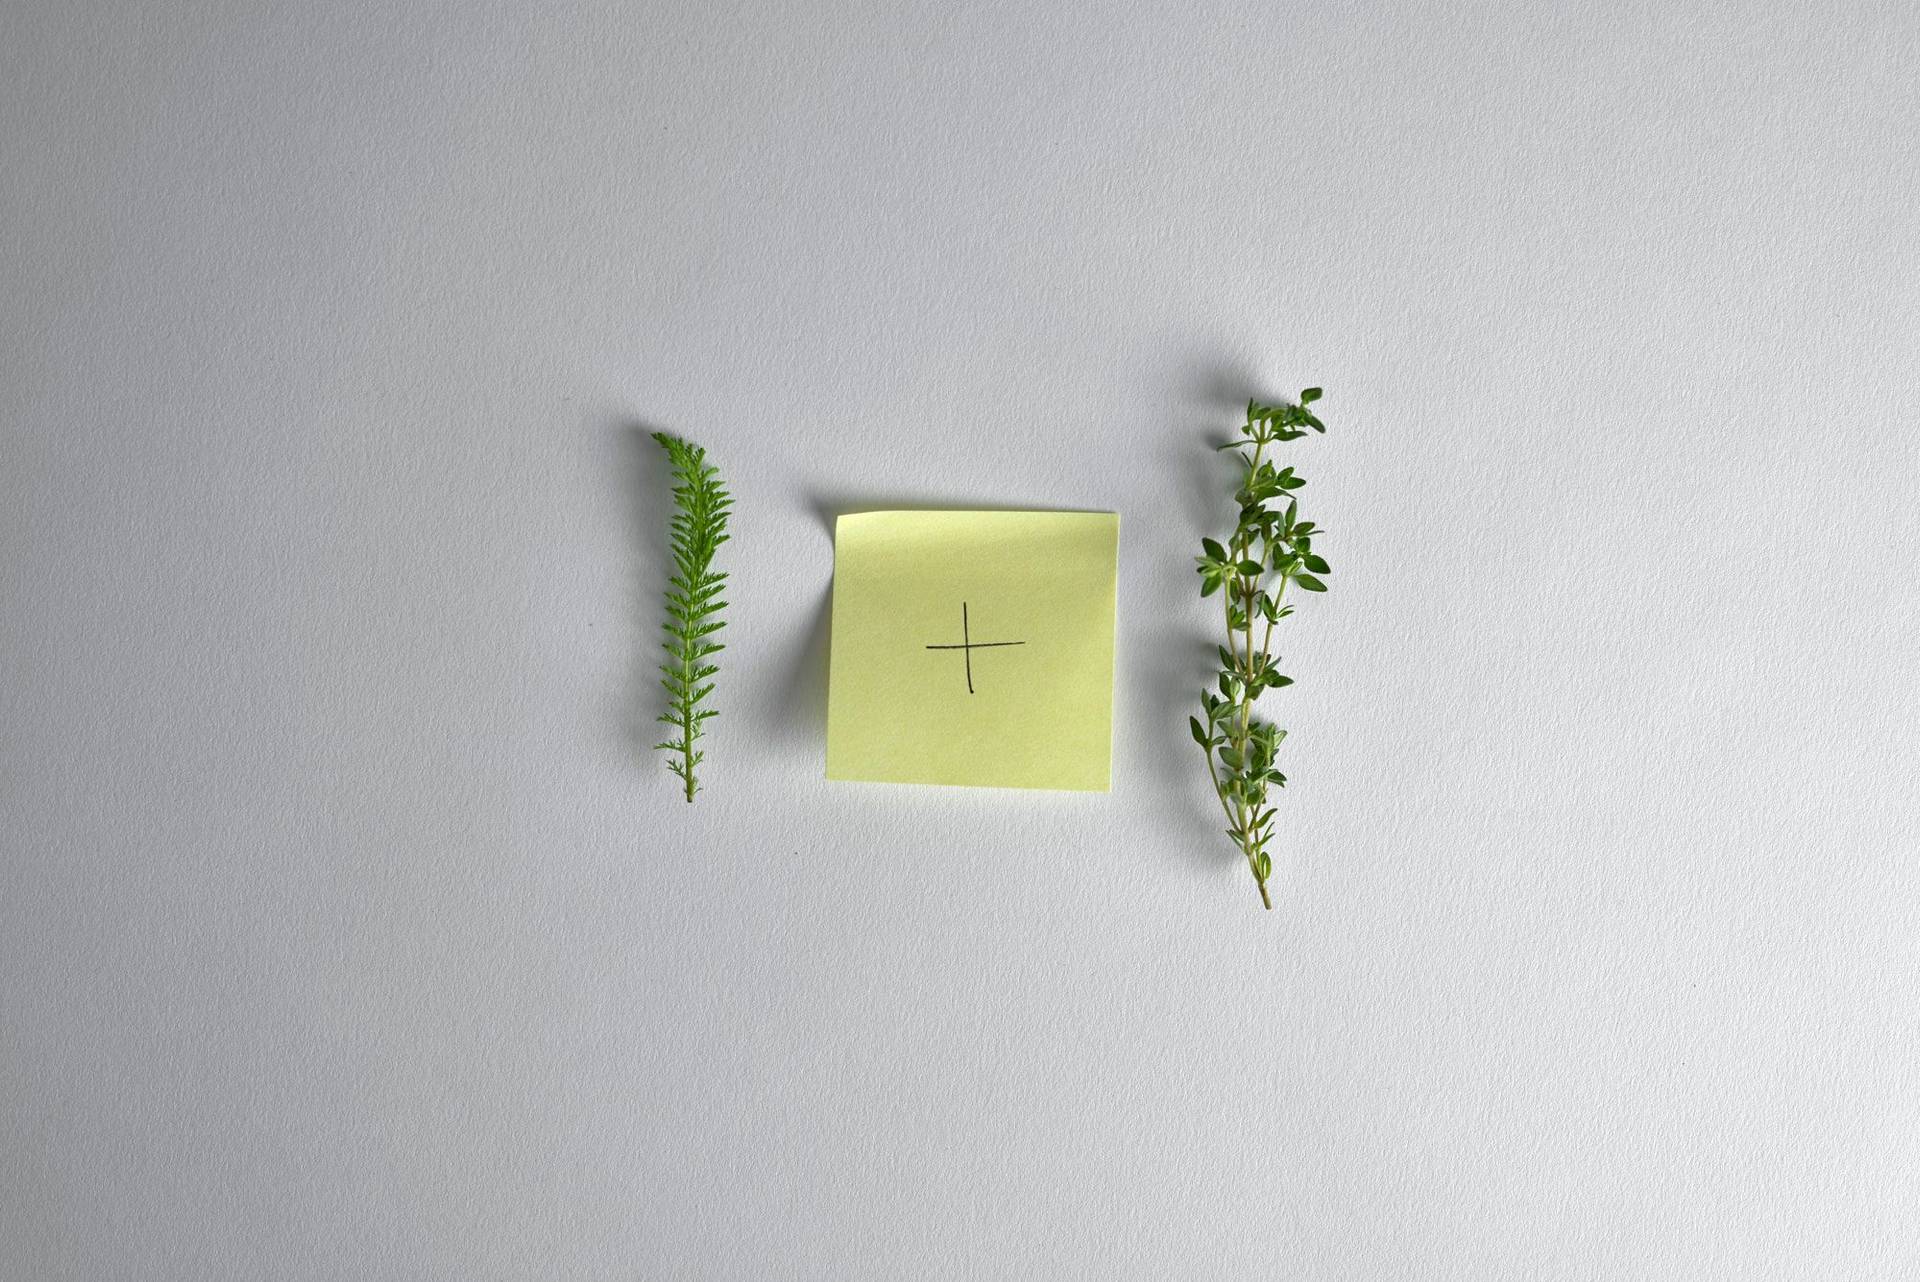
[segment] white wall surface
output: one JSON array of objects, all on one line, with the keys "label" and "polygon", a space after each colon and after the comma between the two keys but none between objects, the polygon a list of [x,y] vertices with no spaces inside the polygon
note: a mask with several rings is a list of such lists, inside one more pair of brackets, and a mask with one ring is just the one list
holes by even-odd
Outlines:
[{"label": "white wall surface", "polygon": [[[543,3],[10,3],[0,20],[0,1267],[6,1279],[1904,1279],[1920,1277],[1919,609],[1920,11],[1889,3]],[[826,784],[822,778],[831,513],[893,502],[1113,508],[1124,516],[1114,792],[1105,797]],[[1184,719],[1214,642],[1188,557],[1229,516],[1215,439],[1245,396],[1325,385],[1329,436],[1296,447],[1334,584],[1286,629],[1284,842],[1270,915],[1224,837]],[[664,479],[644,426],[707,442],[738,492],[733,624],[704,797],[689,809],[650,743]]]}]

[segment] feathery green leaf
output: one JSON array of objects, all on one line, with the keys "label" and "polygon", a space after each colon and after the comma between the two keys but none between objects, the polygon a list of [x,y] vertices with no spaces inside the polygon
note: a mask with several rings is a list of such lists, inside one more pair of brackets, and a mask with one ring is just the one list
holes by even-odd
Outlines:
[{"label": "feathery green leaf", "polygon": [[695,768],[705,757],[696,747],[704,724],[718,710],[701,706],[713,692],[717,665],[705,661],[723,646],[705,639],[725,626],[718,615],[726,603],[719,596],[728,575],[711,569],[716,548],[727,541],[727,513],[732,504],[703,448],[661,431],[652,435],[668,456],[676,479],[671,492],[676,510],[668,526],[673,568],[664,596],[663,642],[670,658],[661,667],[669,707],[658,718],[679,728],[680,736],[654,746],[678,757],[668,767],[683,782],[686,801],[692,802],[699,785]]}]

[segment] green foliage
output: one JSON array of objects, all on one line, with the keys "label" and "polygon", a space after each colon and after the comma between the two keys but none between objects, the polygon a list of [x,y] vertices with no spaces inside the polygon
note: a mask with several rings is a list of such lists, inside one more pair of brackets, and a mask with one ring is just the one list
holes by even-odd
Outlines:
[{"label": "green foliage", "polygon": [[1254,717],[1254,704],[1264,691],[1292,685],[1292,678],[1279,673],[1270,650],[1274,626],[1294,610],[1281,602],[1290,584],[1314,593],[1327,591],[1319,576],[1331,573],[1327,562],[1312,551],[1312,540],[1322,532],[1312,522],[1299,520],[1296,493],[1306,482],[1289,467],[1278,470],[1266,456],[1269,448],[1326,428],[1307,407],[1321,397],[1321,388],[1303,390],[1297,404],[1250,402],[1240,438],[1220,448],[1234,452],[1242,471],[1233,497],[1240,511],[1234,533],[1226,543],[1204,538],[1198,564],[1203,598],[1221,594],[1227,644],[1218,648],[1221,667],[1214,691],[1202,692],[1201,715],[1189,719],[1190,733],[1203,752],[1228,824],[1226,831],[1246,857],[1265,907],[1272,908],[1268,888],[1275,809],[1267,801],[1270,787],[1285,787],[1287,777],[1275,767],[1276,752],[1287,732]]},{"label": "green foliage", "polygon": [[661,665],[669,707],[658,719],[675,727],[676,736],[654,746],[677,756],[668,766],[683,781],[686,800],[692,802],[697,790],[696,769],[705,755],[696,746],[706,721],[716,715],[716,709],[702,706],[715,689],[713,679],[718,669],[712,659],[724,646],[710,638],[725,625],[719,616],[726,603],[720,596],[727,575],[711,568],[715,550],[726,541],[727,512],[732,502],[701,447],[658,431],[653,438],[668,453],[675,475],[671,544],[674,566],[665,597],[664,644],[670,658]]}]

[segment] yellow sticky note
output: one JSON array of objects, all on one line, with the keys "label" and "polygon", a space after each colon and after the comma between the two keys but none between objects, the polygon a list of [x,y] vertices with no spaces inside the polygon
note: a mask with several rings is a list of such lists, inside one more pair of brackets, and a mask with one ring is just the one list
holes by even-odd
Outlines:
[{"label": "yellow sticky note", "polygon": [[1110,787],[1118,516],[1111,513],[970,511],[885,511],[842,515],[836,522],[829,689],[827,775],[829,779],[1105,791]]}]

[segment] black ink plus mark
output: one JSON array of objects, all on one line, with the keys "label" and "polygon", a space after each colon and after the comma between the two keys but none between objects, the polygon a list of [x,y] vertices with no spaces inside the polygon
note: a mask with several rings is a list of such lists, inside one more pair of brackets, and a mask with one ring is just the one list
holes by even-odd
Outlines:
[{"label": "black ink plus mark", "polygon": [[962,650],[964,657],[968,694],[974,693],[971,675],[971,650],[979,648],[993,648],[1022,645],[1025,641],[1003,641],[980,643],[971,643],[967,607],[967,603],[963,601],[963,640],[961,644],[929,645],[924,648],[931,650]]}]

